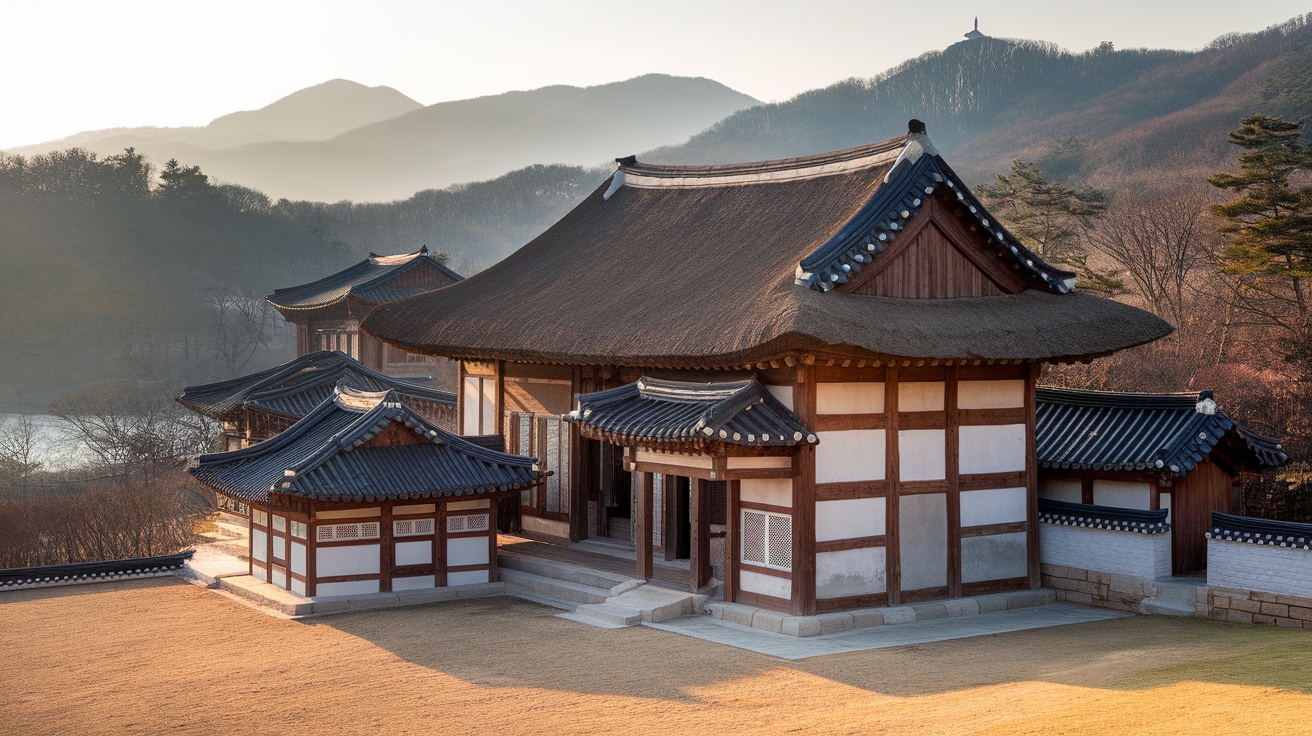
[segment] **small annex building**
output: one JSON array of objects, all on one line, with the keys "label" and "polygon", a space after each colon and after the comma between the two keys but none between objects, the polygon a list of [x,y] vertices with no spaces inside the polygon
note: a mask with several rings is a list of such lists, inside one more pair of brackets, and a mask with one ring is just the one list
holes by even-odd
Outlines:
[{"label": "small annex building", "polygon": [[268,439],[288,428],[332,395],[339,382],[345,381],[358,391],[393,391],[414,410],[444,429],[455,432],[456,398],[454,393],[434,386],[430,377],[394,377],[377,372],[339,350],[318,350],[265,370],[225,381],[186,387],[176,400],[183,406],[223,424],[225,449],[239,449]]},{"label": "small annex building", "polygon": [[202,455],[188,471],[202,485],[250,506],[250,575],[305,597],[363,594],[492,582],[497,580],[496,536],[498,499],[538,486],[545,474],[534,469],[534,459],[510,455],[486,445],[500,446],[501,437],[462,438],[442,428],[411,408],[396,391],[367,392],[340,385],[325,400],[289,428],[263,442],[239,450]]},{"label": "small annex building", "polygon": [[[1152,394],[1041,388],[1037,390],[1037,452],[1040,498],[1064,503],[1143,511],[1168,511],[1161,528],[1171,534],[1170,555],[1172,574],[1187,575],[1207,567],[1207,534],[1212,530],[1212,512],[1238,513],[1238,484],[1242,474],[1274,469],[1289,461],[1277,439],[1266,437],[1240,425],[1218,408],[1211,391],[1177,394]],[[1068,517],[1082,514],[1079,507],[1060,507]]]},{"label": "small annex building", "polygon": [[[524,530],[565,542],[631,530],[639,574],[649,571],[653,552],[690,560],[690,586],[722,574],[725,599],[802,614],[1039,586],[1035,380],[1043,363],[1085,360],[1156,339],[1172,329],[1151,313],[1074,290],[1075,276],[1046,263],[995,221],[936,150],[917,120],[906,135],[863,147],[787,160],[712,166],[672,166],[621,159],[614,174],[550,229],[498,264],[451,287],[378,306],[362,323],[362,330],[401,349],[460,360],[459,425],[464,434],[505,433],[510,451],[534,455],[554,476],[520,500]],[[716,496],[722,497],[722,525],[713,523]]]},{"label": "small annex building", "polygon": [[321,350],[337,350],[349,355],[374,371],[391,375],[430,374],[445,388],[455,387],[456,367],[444,358],[406,352],[390,347],[360,332],[358,323],[377,305],[457,283],[463,278],[431,256],[425,245],[416,252],[385,256],[370,253],[366,259],[334,274],[306,284],[278,289],[265,298],[296,330],[296,352],[298,356]]}]

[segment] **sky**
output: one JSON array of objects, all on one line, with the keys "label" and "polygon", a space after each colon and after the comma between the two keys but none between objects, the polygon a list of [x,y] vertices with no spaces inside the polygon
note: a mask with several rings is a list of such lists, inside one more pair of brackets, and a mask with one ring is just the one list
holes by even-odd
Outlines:
[{"label": "sky", "polygon": [[1264,0],[1237,5],[1231,0],[1110,0],[1070,3],[1060,0],[935,0],[928,2],[873,0],[624,0],[448,1],[356,0],[129,0],[82,2],[63,0],[0,0],[0,149],[51,140],[82,131],[116,127],[203,125],[223,114],[263,106],[294,91],[335,78],[392,87],[425,104],[556,84],[595,85],[652,73],[709,77],[764,101],[777,101],[851,77],[870,77],[901,62],[959,41],[979,15],[981,31],[991,36],[1045,40],[1079,52],[1110,40],[1117,47],[1197,49],[1224,33],[1256,31],[1308,11],[1306,1]]}]

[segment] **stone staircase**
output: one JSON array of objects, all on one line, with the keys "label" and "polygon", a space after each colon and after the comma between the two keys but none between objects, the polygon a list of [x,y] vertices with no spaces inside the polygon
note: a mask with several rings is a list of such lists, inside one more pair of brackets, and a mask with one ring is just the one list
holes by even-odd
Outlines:
[{"label": "stone staircase", "polygon": [[498,555],[499,576],[509,594],[564,610],[560,617],[603,628],[619,628],[639,625],[644,622],[659,622],[685,615],[700,613],[708,597],[649,585],[642,580],[565,563],[501,551]]},{"label": "stone staircase", "polygon": [[1196,615],[1196,606],[1200,601],[1200,590],[1203,591],[1201,601],[1205,603],[1206,582],[1203,578],[1171,577],[1154,580],[1157,592],[1156,596],[1141,601],[1139,611],[1140,613],[1172,616],[1191,617]]}]

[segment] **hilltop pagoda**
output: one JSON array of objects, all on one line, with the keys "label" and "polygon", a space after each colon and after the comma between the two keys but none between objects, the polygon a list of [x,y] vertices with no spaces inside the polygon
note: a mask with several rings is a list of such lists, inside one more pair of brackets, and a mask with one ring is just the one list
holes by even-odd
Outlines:
[{"label": "hilltop pagoda", "polygon": [[520,498],[523,528],[564,542],[594,536],[633,539],[639,576],[650,577],[653,555],[689,560],[689,586],[700,589],[714,575],[723,581],[725,599],[802,614],[1039,586],[1035,380],[1042,364],[1081,361],[1160,338],[1172,328],[1150,313],[1075,290],[1075,275],[1045,263],[995,220],[933,147],[921,123],[912,121],[906,136],[834,153],[749,164],[674,166],[619,159],[616,172],[554,226],[500,263],[452,287],[378,306],[363,322],[363,331],[402,349],[460,360],[459,425],[463,434],[505,433],[510,451],[533,455],[555,475]]}]

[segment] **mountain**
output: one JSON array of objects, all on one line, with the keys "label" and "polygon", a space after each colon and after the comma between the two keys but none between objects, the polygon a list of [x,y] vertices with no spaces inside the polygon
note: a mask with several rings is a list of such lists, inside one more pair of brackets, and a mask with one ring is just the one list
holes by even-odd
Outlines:
[{"label": "mountain", "polygon": [[257,111],[227,115],[200,129],[138,129],[92,133],[11,152],[31,154],[81,145],[105,157],[131,145],[157,162],[173,157],[218,179],[258,189],[275,198],[324,201],[386,201],[406,198],[418,191],[489,179],[535,164],[599,165],[619,156],[683,140],[736,111],[759,102],[712,80],[652,74],[620,82],[584,88],[560,85],[420,107],[390,88],[367,88],[341,79],[298,92]]},{"label": "mountain", "polygon": [[1236,152],[1225,137],[1242,116],[1261,111],[1296,118],[1312,113],[1312,19],[1309,14],[1257,33],[1224,35],[1200,51],[1114,50],[1110,45],[1075,55],[1044,42],[981,38],[964,41],[906,62],[870,80],[852,79],[781,102],[739,111],[683,144],[648,151],[642,158],[663,163],[701,163],[747,161],[812,154],[876,141],[903,132],[908,118],[918,118],[928,123],[930,136],[968,181],[984,181],[1008,168],[1013,157],[1039,161],[1055,175],[1099,182],[1103,187],[1169,175],[1202,177],[1230,164]]},{"label": "mountain", "polygon": [[336,79],[295,92],[257,110],[235,112],[217,118],[205,127],[149,127],[119,128],[79,133],[66,138],[8,150],[12,154],[31,155],[80,146],[104,156],[113,155],[129,147],[148,152],[160,161],[173,157],[189,161],[208,152],[254,143],[278,140],[307,141],[327,139],[357,127],[392,118],[423,107],[420,103],[389,87],[368,87],[348,80]]}]

